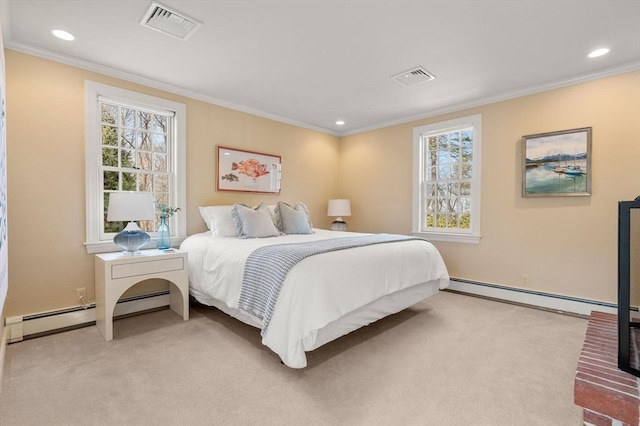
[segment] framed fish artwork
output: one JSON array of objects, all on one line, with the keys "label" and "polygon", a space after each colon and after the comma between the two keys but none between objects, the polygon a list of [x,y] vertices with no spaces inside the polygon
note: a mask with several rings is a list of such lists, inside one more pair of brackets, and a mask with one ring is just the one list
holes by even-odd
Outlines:
[{"label": "framed fish artwork", "polygon": [[217,178],[216,191],[229,191],[259,193],[279,194],[281,186],[281,156],[236,149],[222,146],[217,146]]}]

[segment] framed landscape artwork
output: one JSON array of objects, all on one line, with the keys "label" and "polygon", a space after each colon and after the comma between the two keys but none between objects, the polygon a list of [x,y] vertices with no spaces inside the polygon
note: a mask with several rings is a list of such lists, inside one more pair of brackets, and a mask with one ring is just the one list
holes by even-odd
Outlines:
[{"label": "framed landscape artwork", "polygon": [[281,185],[281,157],[274,155],[217,146],[217,181],[216,190],[221,191],[231,191],[261,193],[279,194]]},{"label": "framed landscape artwork", "polygon": [[591,164],[592,127],[583,128],[523,136],[522,193],[523,197],[576,196],[590,196],[592,175]]}]

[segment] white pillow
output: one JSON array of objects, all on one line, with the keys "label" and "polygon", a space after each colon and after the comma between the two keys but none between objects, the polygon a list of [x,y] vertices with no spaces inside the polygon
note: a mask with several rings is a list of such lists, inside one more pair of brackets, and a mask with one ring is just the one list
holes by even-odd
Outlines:
[{"label": "white pillow", "polygon": [[226,205],[221,206],[213,206],[199,207],[200,213],[209,230],[212,232],[212,236],[217,237],[238,237],[238,230],[231,215],[232,206]]},{"label": "white pillow", "polygon": [[261,238],[278,236],[282,235],[275,225],[268,207],[264,206],[263,203],[254,208],[241,204],[235,203],[231,211],[231,216],[236,225],[239,238]]},{"label": "white pillow", "polygon": [[282,202],[278,202],[275,209],[276,217],[276,225],[279,230],[285,234],[314,234],[312,222],[310,220],[307,206],[303,203],[298,203],[293,207],[286,203]]}]

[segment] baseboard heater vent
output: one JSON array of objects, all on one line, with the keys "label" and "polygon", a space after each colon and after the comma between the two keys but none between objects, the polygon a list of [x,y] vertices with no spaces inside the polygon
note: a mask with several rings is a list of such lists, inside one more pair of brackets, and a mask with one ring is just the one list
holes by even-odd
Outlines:
[{"label": "baseboard heater vent", "polygon": [[503,301],[556,312],[576,315],[584,317],[590,316],[592,310],[609,313],[617,313],[617,305],[610,303],[572,297],[503,286],[498,285],[467,280],[451,277],[450,284],[447,290],[455,292],[473,295],[499,301]]},{"label": "baseboard heater vent", "polygon": [[[85,308],[81,306],[58,310],[32,314],[23,316],[7,317],[5,321],[5,325],[9,332],[8,340],[9,344],[24,340],[71,329],[83,327],[95,324],[95,304],[91,304]],[[169,290],[140,296],[135,296],[121,299],[117,304],[114,310],[114,319],[125,317],[134,314],[169,306]]]}]

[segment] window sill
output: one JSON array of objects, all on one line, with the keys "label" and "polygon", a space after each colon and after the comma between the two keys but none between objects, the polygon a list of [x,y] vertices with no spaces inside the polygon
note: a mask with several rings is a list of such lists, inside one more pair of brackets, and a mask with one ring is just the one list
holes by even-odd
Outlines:
[{"label": "window sill", "polygon": [[462,234],[443,233],[427,232],[412,232],[412,235],[419,237],[424,238],[430,241],[454,242],[458,243],[479,244],[480,240],[480,235]]},{"label": "window sill", "polygon": [[[87,242],[84,243],[88,254],[92,254],[114,252],[123,251],[120,247],[114,244],[112,240],[107,241]],[[170,238],[171,247],[179,247],[182,242],[187,238],[186,236],[178,237],[174,236]],[[143,250],[148,249],[152,249],[156,248],[157,244],[157,238],[152,238],[150,242],[146,245],[141,248]]]}]

